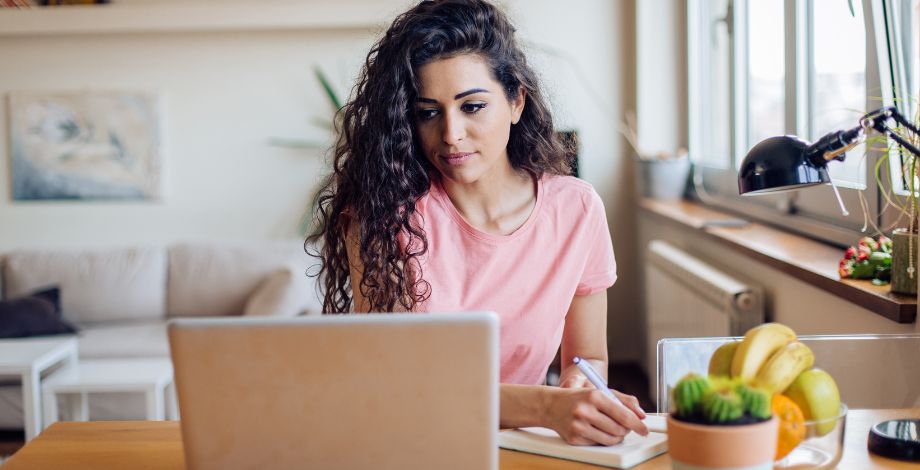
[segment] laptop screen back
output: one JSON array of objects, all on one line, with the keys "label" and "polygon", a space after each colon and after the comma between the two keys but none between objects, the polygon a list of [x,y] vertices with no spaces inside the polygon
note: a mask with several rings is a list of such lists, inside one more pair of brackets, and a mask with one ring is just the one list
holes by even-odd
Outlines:
[{"label": "laptop screen back", "polygon": [[497,469],[498,395],[498,318],[492,313],[469,313],[451,314],[406,314],[329,316],[292,319],[196,319],[171,321],[169,332],[188,469],[349,468],[400,469],[422,468]]}]

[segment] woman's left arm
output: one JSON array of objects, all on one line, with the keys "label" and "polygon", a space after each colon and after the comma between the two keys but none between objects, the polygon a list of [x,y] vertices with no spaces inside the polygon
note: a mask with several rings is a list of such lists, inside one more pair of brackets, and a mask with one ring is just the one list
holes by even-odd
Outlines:
[{"label": "woman's left arm", "polygon": [[[588,361],[607,382],[608,361],[607,342],[607,294],[605,289],[596,293],[587,295],[575,295],[566,316],[561,347],[561,359],[560,388],[593,388],[593,386],[571,360],[577,356]],[[627,407],[635,411],[641,411],[638,401],[635,397],[612,390]]]},{"label": "woman's left arm", "polygon": [[608,357],[606,337],[607,313],[607,294],[605,289],[593,294],[587,295],[575,295],[565,319],[561,348],[561,364],[560,387],[569,388],[593,387],[572,361],[577,356],[587,360],[599,373],[606,380],[608,365]]}]

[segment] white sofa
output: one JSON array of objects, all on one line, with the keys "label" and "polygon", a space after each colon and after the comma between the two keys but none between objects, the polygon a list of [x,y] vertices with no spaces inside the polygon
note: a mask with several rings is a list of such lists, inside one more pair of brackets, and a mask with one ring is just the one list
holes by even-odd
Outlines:
[{"label": "white sofa", "polygon": [[[243,243],[184,243],[162,248],[153,247],[76,251],[31,250],[10,252],[0,255],[3,299],[19,297],[48,286],[57,286],[60,290],[61,310],[65,318],[78,327],[79,359],[170,357],[165,323],[171,318],[252,315],[288,316],[321,313],[321,303],[315,280],[304,273],[317,261],[304,253],[302,241],[272,242]],[[90,412],[94,419],[134,419],[142,417],[143,405],[141,397],[123,396],[114,397],[101,395],[90,398]],[[0,429],[22,428],[21,392],[18,384],[3,382],[0,388]]]}]

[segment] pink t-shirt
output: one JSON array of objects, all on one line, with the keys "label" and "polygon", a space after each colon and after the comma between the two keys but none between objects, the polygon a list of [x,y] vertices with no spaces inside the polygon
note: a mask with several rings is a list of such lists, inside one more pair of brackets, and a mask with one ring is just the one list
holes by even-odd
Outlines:
[{"label": "pink t-shirt", "polygon": [[537,199],[531,215],[521,227],[510,235],[488,234],[472,226],[460,215],[437,180],[433,178],[429,193],[420,198],[416,207],[421,216],[429,245],[428,251],[421,259],[423,278],[431,285],[430,298],[420,306],[419,311],[438,312],[488,310],[498,312],[500,319],[500,377],[502,383],[525,384],[541,384],[561,342],[566,314],[574,296],[591,294],[611,287],[616,279],[616,265],[603,203],[591,185],[574,177],[546,175],[538,182]]}]

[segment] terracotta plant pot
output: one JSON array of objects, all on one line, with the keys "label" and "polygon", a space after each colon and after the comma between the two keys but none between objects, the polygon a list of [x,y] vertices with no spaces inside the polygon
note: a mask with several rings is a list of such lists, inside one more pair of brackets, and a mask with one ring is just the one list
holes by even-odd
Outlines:
[{"label": "terracotta plant pot", "polygon": [[768,421],[755,424],[739,425],[705,425],[689,423],[675,419],[669,416],[667,425],[668,447],[673,469],[677,470],[720,469],[743,470],[772,470],[777,443],[778,429],[778,421],[775,416]]}]

